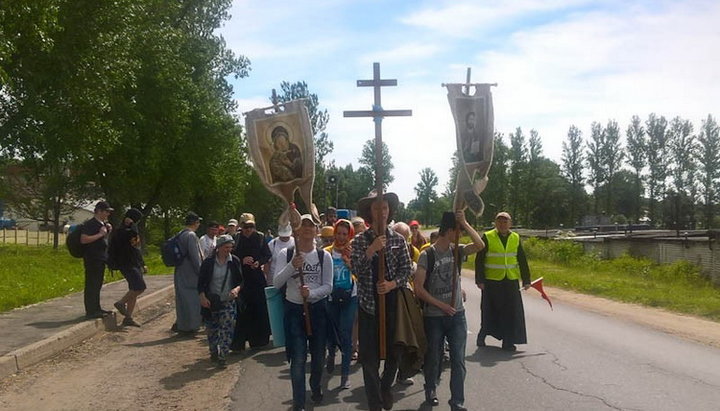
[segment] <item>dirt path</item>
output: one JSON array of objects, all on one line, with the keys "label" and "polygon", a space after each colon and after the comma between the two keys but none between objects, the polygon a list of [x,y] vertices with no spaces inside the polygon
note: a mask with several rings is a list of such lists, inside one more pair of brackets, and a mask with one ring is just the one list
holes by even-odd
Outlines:
[{"label": "dirt path", "polygon": [[125,410],[129,409],[178,410],[214,410],[226,408],[229,401],[229,394],[238,376],[236,360],[231,362],[226,370],[217,370],[208,359],[205,337],[179,338],[168,331],[175,319],[173,306],[168,302],[144,311],[142,328],[103,333],[25,371],[0,382],[0,409],[25,410]]}]

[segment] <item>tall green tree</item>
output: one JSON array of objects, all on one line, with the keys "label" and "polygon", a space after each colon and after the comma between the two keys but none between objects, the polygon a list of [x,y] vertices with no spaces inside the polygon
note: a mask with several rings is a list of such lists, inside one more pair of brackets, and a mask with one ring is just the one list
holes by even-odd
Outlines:
[{"label": "tall green tree", "polygon": [[704,224],[706,228],[712,228],[715,215],[715,209],[714,204],[717,200],[718,186],[720,179],[720,128],[715,118],[710,114],[703,121],[698,138],[699,148],[699,179],[704,205]]},{"label": "tall green tree", "polygon": [[585,197],[583,172],[584,168],[584,160],[582,132],[575,126],[571,125],[567,134],[567,141],[563,142],[562,161],[562,165],[561,170],[564,176],[570,183],[570,212],[569,219],[572,224],[578,224],[581,214],[581,210],[584,210],[584,201]]},{"label": "tall green tree", "polygon": [[609,215],[615,214],[613,198],[614,193],[613,188],[615,175],[620,169],[624,157],[624,153],[620,139],[620,129],[616,120],[609,120],[605,129],[605,135],[604,144],[602,148],[604,167],[605,182],[607,186],[606,205],[606,210]]},{"label": "tall green tree", "polygon": [[606,180],[605,170],[604,151],[606,134],[604,129],[600,123],[593,122],[591,126],[591,134],[590,138],[587,142],[586,160],[588,164],[589,174],[588,182],[593,186],[593,211],[595,215],[599,215],[600,211],[599,206],[599,196],[598,189]]},{"label": "tall green tree", "polygon": [[509,168],[510,166],[509,189],[512,194],[512,199],[510,202],[511,213],[516,221],[521,221],[526,224],[529,217],[527,206],[527,180],[526,176],[529,162],[527,144],[523,133],[521,127],[517,127],[514,133],[510,133]]},{"label": "tall green tree", "polygon": [[658,117],[655,113],[651,113],[646,122],[647,137],[646,154],[647,162],[649,167],[648,186],[649,195],[648,214],[650,220],[653,225],[657,225],[663,219],[660,210],[657,206],[657,201],[663,198],[665,191],[668,166],[667,143],[667,121],[664,116]]},{"label": "tall green tree", "polygon": [[525,202],[526,212],[529,217],[526,225],[533,226],[540,226],[545,225],[545,222],[535,218],[539,215],[535,211],[543,200],[545,195],[541,190],[539,186],[536,182],[539,176],[538,174],[540,162],[543,160],[542,153],[542,142],[538,133],[535,129],[531,129],[528,141],[528,166],[525,173],[525,190],[526,195]]},{"label": "tall green tree", "polygon": [[438,178],[434,171],[430,168],[426,167],[419,172],[420,180],[414,189],[416,193],[416,200],[418,205],[423,212],[423,217],[425,222],[435,221],[432,214],[433,205],[438,199],[436,188],[438,184]]},{"label": "tall green tree", "polygon": [[694,207],[691,187],[696,185],[694,181],[695,177],[697,149],[692,123],[688,120],[684,120],[679,117],[675,117],[671,120],[668,133],[668,147],[671,159],[671,171],[674,192],[673,207],[674,214],[672,219],[675,224],[675,228],[688,228],[689,220],[689,214],[694,214]]},{"label": "tall green tree", "polygon": [[490,225],[496,214],[501,211],[509,211],[510,203],[515,194],[511,192],[510,183],[510,149],[504,141],[504,134],[496,132],[494,135],[494,143],[493,162],[488,174],[488,184],[485,190],[481,195],[485,204],[485,211],[482,220],[486,225]]},{"label": "tall green tree", "polygon": [[642,216],[641,209],[641,201],[644,191],[642,181],[642,172],[646,165],[646,149],[647,143],[645,131],[639,116],[635,115],[631,118],[631,123],[628,127],[626,132],[627,162],[634,170],[635,174],[634,181],[635,193],[633,197],[634,199],[631,216],[634,222],[638,222]]},{"label": "tall green tree", "polygon": [[104,160],[111,146],[118,136],[108,120],[115,94],[115,84],[126,79],[132,66],[127,59],[129,22],[126,16],[129,10],[137,9],[130,1],[100,2],[81,0],[76,2],[3,2],[1,14],[9,41],[0,46],[8,58],[0,60],[0,75],[4,79],[0,93],[0,144],[8,155],[17,160],[29,184],[36,184],[42,188],[42,198],[34,199],[47,208],[49,220],[56,228],[53,244],[57,247],[61,210],[77,201],[76,195],[86,187],[93,176],[87,164]]},{"label": "tall green tree", "polygon": [[[368,187],[364,187],[367,193],[368,192],[376,187],[375,178],[376,174],[375,172],[376,168],[375,139],[370,139],[364,144],[359,161],[360,167],[357,171],[363,175],[363,181],[369,181],[373,183]],[[388,185],[394,181],[394,177],[391,172],[394,168],[387,144],[383,140],[382,144],[381,161],[383,172],[383,192],[387,189]]]}]

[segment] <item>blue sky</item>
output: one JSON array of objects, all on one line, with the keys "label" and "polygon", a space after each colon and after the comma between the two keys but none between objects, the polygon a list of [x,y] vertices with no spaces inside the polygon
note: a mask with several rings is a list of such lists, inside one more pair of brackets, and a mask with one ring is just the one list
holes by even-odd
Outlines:
[{"label": "blue sky", "polygon": [[375,134],[371,119],[342,118],[343,110],[370,110],[373,91],[355,86],[355,80],[372,78],[372,62],[381,62],[381,77],[398,79],[398,86],[383,88],[384,109],[413,109],[413,117],[387,118],[383,123],[383,135],[395,165],[395,182],[389,187],[406,203],[412,199],[421,168],[430,167],[440,176],[439,193],[447,182],[451,156],[455,148],[455,132],[443,82],[464,82],[467,67],[471,67],[473,82],[497,82],[499,86],[493,89],[496,130],[507,134],[520,125],[526,133],[535,128],[543,141],[544,155],[560,163],[563,142],[570,124],[578,126],[587,138],[592,121],[618,120],[623,131],[634,114],[644,119],[653,112],[669,118],[678,115],[692,121],[697,129],[708,114],[720,117],[720,2],[712,0],[682,1],[592,1],[572,0],[464,1],[388,1],[366,0],[274,1],[236,0],[231,10],[232,19],[220,30],[230,49],[251,59],[250,77],[232,82],[240,113],[266,106],[272,88],[278,89],[281,81],[305,81],[331,115],[327,130],[336,150],[328,156],[339,165],[356,164],[363,144]]}]

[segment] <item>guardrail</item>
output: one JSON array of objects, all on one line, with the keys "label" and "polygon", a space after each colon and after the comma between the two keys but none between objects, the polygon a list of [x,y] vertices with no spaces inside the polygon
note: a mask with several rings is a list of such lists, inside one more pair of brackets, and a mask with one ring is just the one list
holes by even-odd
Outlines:
[{"label": "guardrail", "polygon": [[[53,244],[53,237],[54,233],[51,231],[34,231],[18,229],[2,229],[0,236],[0,243],[9,244],[18,244],[30,246],[36,246]],[[66,235],[65,233],[59,233],[59,244],[64,244]]]}]

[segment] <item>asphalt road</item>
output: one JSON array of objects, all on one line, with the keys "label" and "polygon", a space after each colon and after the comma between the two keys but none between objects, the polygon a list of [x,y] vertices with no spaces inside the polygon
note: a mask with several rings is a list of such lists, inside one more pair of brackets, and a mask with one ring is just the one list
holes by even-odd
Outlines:
[{"label": "asphalt road", "polygon": [[[530,289],[524,297],[529,344],[520,346],[516,353],[500,351],[498,341],[487,337],[488,348],[476,348],[475,340],[479,325],[480,292],[468,278],[463,283],[468,294],[467,311],[469,327],[466,362],[467,374],[465,386],[466,406],[474,410],[720,410],[720,349],[699,344],[605,315],[590,312],[556,301],[554,311]],[[231,409],[287,410],[291,405],[290,371],[282,348],[253,353],[240,362],[240,375],[231,395]],[[367,409],[360,367],[354,363],[351,377],[352,389],[339,391],[339,366],[332,376],[324,375],[325,397],[321,405],[314,407],[308,397],[308,409],[337,410]],[[417,374],[414,386],[395,386],[395,410],[432,409],[424,404],[423,377]],[[438,392],[440,406],[436,409],[447,409],[449,372],[446,368]]]}]

